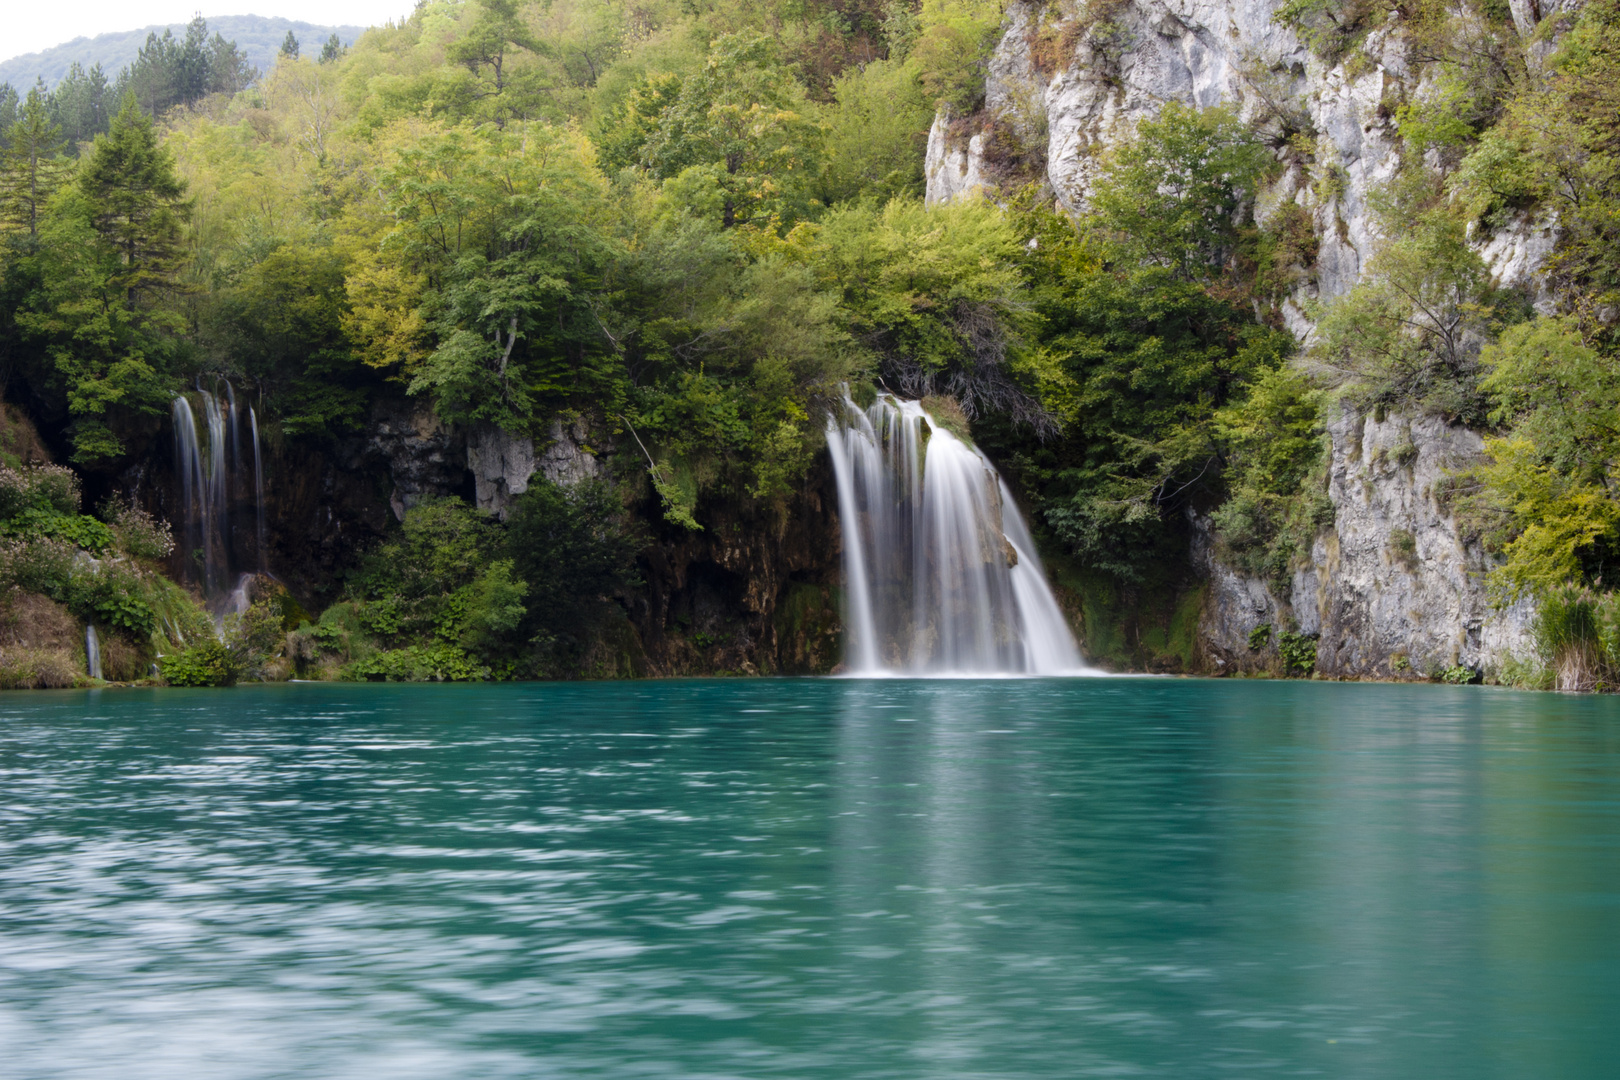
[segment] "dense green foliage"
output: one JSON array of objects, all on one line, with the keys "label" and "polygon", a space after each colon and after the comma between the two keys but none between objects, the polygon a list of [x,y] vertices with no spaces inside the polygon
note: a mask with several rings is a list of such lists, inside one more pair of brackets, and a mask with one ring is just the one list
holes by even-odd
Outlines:
[{"label": "dense green foliage", "polygon": [[453,499],[422,502],[408,511],[398,537],[369,552],[349,579],[346,599],[328,608],[316,623],[304,622],[292,636],[293,650],[305,671],[355,679],[449,681],[564,674],[583,659],[603,621],[612,617],[610,598],[630,583],[637,542],[621,525],[622,507],[612,490],[602,482],[585,482],[565,490],[541,480],[517,500],[507,527]]}]

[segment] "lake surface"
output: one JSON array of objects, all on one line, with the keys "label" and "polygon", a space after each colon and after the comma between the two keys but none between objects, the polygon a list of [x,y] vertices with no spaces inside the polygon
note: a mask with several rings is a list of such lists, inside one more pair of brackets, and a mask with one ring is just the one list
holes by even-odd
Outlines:
[{"label": "lake surface", "polygon": [[1620,1058],[1620,701],[1467,688],[1176,680],[1092,679],[966,682],[783,680],[480,686],[293,685],[216,690],[0,694],[0,1075],[9,1078],[690,1078],[1457,1077],[1465,1080],[1612,1077]]}]

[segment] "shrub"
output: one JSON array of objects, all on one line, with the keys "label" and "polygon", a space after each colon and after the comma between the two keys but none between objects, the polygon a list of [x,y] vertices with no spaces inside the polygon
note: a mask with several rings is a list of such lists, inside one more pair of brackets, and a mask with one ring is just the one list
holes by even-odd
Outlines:
[{"label": "shrub", "polygon": [[1258,651],[1264,649],[1270,645],[1274,629],[1270,623],[1263,623],[1252,629],[1248,636],[1248,646],[1251,650]]},{"label": "shrub", "polygon": [[609,609],[609,597],[634,581],[634,560],[641,541],[640,534],[622,524],[623,511],[611,486],[593,479],[565,489],[549,482],[536,482],[516,501],[508,523],[508,545],[514,577],[528,584],[526,631],[570,640],[579,645]]},{"label": "shrub", "polygon": [[109,504],[103,508],[104,516],[111,524],[111,532],[119,549],[131,556],[157,560],[166,559],[172,554],[175,544],[170,526],[132,504]]},{"label": "shrub", "polygon": [[1278,636],[1278,650],[1287,671],[1293,674],[1308,675],[1315,669],[1317,657],[1317,641],[1315,637],[1291,632],[1284,632]]},{"label": "shrub", "polygon": [[1415,571],[1418,564],[1417,543],[1414,534],[1408,530],[1397,528],[1390,531],[1389,550],[1392,558],[1410,571]]},{"label": "shrub", "polygon": [[1598,593],[1591,589],[1571,584],[1547,590],[1541,594],[1534,628],[1538,654],[1550,674],[1555,689],[1585,691],[1614,688],[1620,681],[1620,593]]},{"label": "shrub", "polygon": [[41,511],[61,515],[78,515],[80,508],[80,489],[78,477],[70,468],[54,465],[30,465],[17,470],[0,464],[0,521],[8,521],[29,511]]},{"label": "shrub", "polygon": [[231,658],[231,665],[241,679],[255,680],[262,678],[269,662],[280,655],[285,641],[282,609],[278,597],[271,596],[257,600],[244,613],[228,617],[225,622],[223,640]]},{"label": "shrub", "polygon": [[170,686],[185,687],[213,687],[234,685],[238,675],[234,657],[223,642],[210,641],[159,658],[158,662],[161,675]]},{"label": "shrub", "polygon": [[63,515],[52,509],[33,508],[25,511],[0,525],[0,530],[10,535],[24,537],[52,537],[64,540],[95,555],[101,555],[113,546],[115,536],[105,524],[87,515]]},{"label": "shrub", "polygon": [[106,562],[87,570],[75,569],[57,595],[49,594],[65,603],[74,614],[86,621],[126,631],[137,639],[149,638],[158,627],[157,616],[147,598],[148,582],[137,572],[122,564]]},{"label": "shrub", "polygon": [[20,538],[0,541],[0,587],[15,587],[27,592],[54,595],[64,589],[74,570],[75,550],[70,542],[54,538]]},{"label": "shrub", "polygon": [[1470,667],[1462,665],[1454,665],[1438,672],[1436,676],[1439,681],[1452,685],[1466,685],[1474,682],[1480,678],[1479,673]]},{"label": "shrub", "polygon": [[492,670],[454,645],[441,644],[430,646],[414,646],[380,652],[344,666],[340,677],[354,681],[479,681],[491,678]]},{"label": "shrub", "polygon": [[0,689],[54,689],[74,686],[80,677],[78,666],[64,649],[10,649],[0,656]]}]

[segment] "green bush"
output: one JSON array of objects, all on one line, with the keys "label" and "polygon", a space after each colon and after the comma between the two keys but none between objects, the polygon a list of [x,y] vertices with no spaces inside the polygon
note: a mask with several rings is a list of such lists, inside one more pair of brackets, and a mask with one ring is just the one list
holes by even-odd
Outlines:
[{"label": "green bush", "polygon": [[1252,629],[1248,636],[1248,647],[1254,651],[1262,650],[1270,645],[1273,634],[1273,626],[1269,623],[1263,623]]},{"label": "green bush", "polygon": [[8,521],[31,511],[60,515],[77,515],[80,510],[80,489],[78,476],[66,467],[54,465],[32,465],[17,469],[0,465],[0,521]]},{"label": "green bush", "polygon": [[115,536],[110,528],[93,517],[79,514],[65,515],[53,509],[32,508],[0,524],[0,531],[9,536],[59,538],[95,555],[102,555],[114,546]]},{"label": "green bush", "polygon": [[516,502],[508,522],[508,545],[514,574],[528,585],[526,631],[579,646],[608,609],[608,597],[634,582],[634,557],[642,541],[639,532],[623,525],[624,512],[612,487],[595,479],[565,489],[548,482],[535,482]]},{"label": "green bush", "polygon": [[160,673],[169,686],[184,687],[217,687],[234,685],[238,676],[235,658],[223,642],[208,641],[179,652],[160,657],[158,661]]},{"label": "green bush", "polygon": [[441,644],[429,646],[414,645],[405,648],[383,651],[345,665],[340,672],[343,679],[354,681],[479,681],[491,678],[493,670],[453,645]]},{"label": "green bush", "polygon": [[111,532],[119,549],[133,557],[157,560],[166,559],[172,554],[175,545],[169,525],[133,505],[110,502],[102,507],[103,517],[111,523]]},{"label": "green bush", "polygon": [[1282,632],[1278,638],[1278,650],[1287,671],[1292,674],[1308,675],[1315,669],[1317,657],[1317,641],[1315,637],[1292,632]]},{"label": "green bush", "polygon": [[81,619],[124,630],[137,640],[145,640],[158,628],[157,617],[147,596],[149,586],[144,576],[122,564],[106,562],[93,569],[73,572],[63,588],[46,594],[67,604],[71,611]]}]

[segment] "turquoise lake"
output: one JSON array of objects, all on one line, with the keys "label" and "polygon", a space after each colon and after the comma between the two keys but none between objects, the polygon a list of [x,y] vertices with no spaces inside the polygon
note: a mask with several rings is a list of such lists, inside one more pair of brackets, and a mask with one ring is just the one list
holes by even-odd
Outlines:
[{"label": "turquoise lake", "polygon": [[971,681],[744,680],[478,686],[288,685],[205,691],[36,692],[0,694],[0,1076],[11,1078],[881,1078],[1259,1077],[1576,1078],[1616,1076],[1620,1057],[1620,701],[1462,687],[1139,679]]}]

